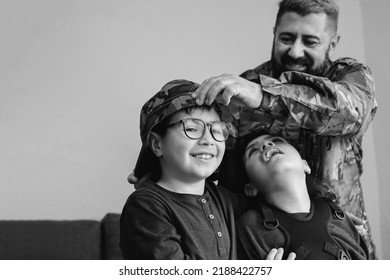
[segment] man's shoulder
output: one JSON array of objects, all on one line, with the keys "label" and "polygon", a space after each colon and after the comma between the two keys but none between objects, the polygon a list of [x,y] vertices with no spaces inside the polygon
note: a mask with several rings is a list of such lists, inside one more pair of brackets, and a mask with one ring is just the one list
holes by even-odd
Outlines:
[{"label": "man's shoulder", "polygon": [[369,67],[365,64],[360,62],[356,59],[348,57],[343,57],[333,61],[329,69],[325,75],[327,77],[332,81],[336,81],[342,79],[347,75],[354,75],[355,79],[360,79],[362,76],[364,81],[371,78],[372,73]]},{"label": "man's shoulder", "polygon": [[342,57],[337,59],[331,64],[340,64],[351,65],[360,64],[360,63],[357,59],[349,57]]},{"label": "man's shoulder", "polygon": [[[332,61],[329,69],[329,73],[338,73],[346,71],[359,71],[361,70],[371,72],[368,66],[354,58],[348,57],[342,57]],[[258,74],[269,76],[271,76],[272,72],[272,64],[270,60],[269,60],[251,69],[247,70],[240,75],[242,77],[249,80],[254,80],[258,79]]]},{"label": "man's shoulder", "polygon": [[361,62],[360,63],[357,59],[349,57],[343,57],[341,58],[336,59],[338,60],[333,61],[331,65],[331,69],[336,70],[334,69],[343,70],[353,69],[357,70],[362,69],[366,70],[365,69],[369,70],[369,67],[365,64]]},{"label": "man's shoulder", "polygon": [[247,70],[240,75],[242,77],[249,80],[253,80],[258,79],[258,75],[260,74],[269,76],[272,72],[272,65],[271,61],[267,61],[251,69]]}]

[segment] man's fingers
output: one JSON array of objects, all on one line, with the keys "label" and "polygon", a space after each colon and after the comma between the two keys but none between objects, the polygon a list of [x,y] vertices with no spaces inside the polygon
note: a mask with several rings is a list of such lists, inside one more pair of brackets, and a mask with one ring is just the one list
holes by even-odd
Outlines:
[{"label": "man's fingers", "polygon": [[238,95],[240,91],[240,87],[235,83],[234,82],[233,84],[226,86],[224,91],[222,95],[223,104],[225,105],[229,105],[231,103],[234,105],[238,106],[242,106],[242,102],[240,100],[236,99],[231,99],[234,97]]},{"label": "man's fingers", "polygon": [[206,98],[208,97],[210,90],[210,89],[213,85],[218,77],[211,77],[213,78],[206,79],[195,91],[192,95],[193,98],[196,98],[196,101],[198,105],[202,105],[206,102]]},{"label": "man's fingers", "polygon": [[215,79],[209,89],[205,101],[205,103],[209,105],[216,100],[217,96],[221,96],[224,105],[228,105],[230,101],[230,99],[233,95],[232,89],[230,88],[231,86],[234,82],[230,77],[225,74],[215,78]]},{"label": "man's fingers", "polygon": [[230,78],[229,80],[230,75],[226,74],[222,74],[222,75],[215,77],[210,78],[204,81],[199,87],[192,95],[193,98],[196,98],[196,101],[198,105],[206,104],[209,105],[214,102],[219,94],[224,92],[225,88],[230,84]]}]

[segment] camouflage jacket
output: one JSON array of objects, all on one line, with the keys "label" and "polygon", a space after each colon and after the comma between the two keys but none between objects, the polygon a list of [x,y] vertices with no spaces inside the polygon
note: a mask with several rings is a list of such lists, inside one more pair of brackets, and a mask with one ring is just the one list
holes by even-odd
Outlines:
[{"label": "camouflage jacket", "polygon": [[260,84],[263,92],[263,99],[258,109],[239,108],[230,108],[236,119],[231,148],[235,140],[258,130],[265,130],[272,134],[280,135],[292,142],[308,162],[312,170],[312,179],[308,186],[312,194],[324,195],[340,205],[344,210],[366,220],[366,216],[360,179],[362,172],[362,137],[373,118],[377,108],[377,104],[374,94],[374,82],[370,71],[368,67],[351,58],[342,58],[330,63],[322,78],[299,72],[285,72],[278,79],[272,78],[272,70],[271,63],[267,62],[251,70],[244,72],[241,77]]}]

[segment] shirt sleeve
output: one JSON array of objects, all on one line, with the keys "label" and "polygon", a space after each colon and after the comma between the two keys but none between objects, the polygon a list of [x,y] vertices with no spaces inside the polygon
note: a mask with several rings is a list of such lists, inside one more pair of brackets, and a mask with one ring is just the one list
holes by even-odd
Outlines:
[{"label": "shirt sleeve", "polygon": [[286,135],[302,128],[307,130],[312,134],[332,136],[361,136],[366,131],[376,112],[377,104],[374,94],[374,82],[368,66],[351,61],[347,63],[340,63],[333,66],[337,69],[331,80],[329,78],[319,77],[299,72],[285,72],[277,79],[259,74],[255,80],[261,85],[263,92],[262,102],[256,111],[250,115],[244,111],[240,116],[240,126],[247,127],[250,122],[258,122],[257,127],[261,126],[261,122],[270,122],[270,118],[274,119],[276,124],[273,128],[279,130],[271,132]]},{"label": "shirt sleeve", "polygon": [[180,245],[180,237],[171,221],[163,202],[146,194],[138,194],[130,197],[124,208],[121,218],[121,248],[124,259],[148,259],[153,260],[160,259],[174,259],[178,260],[183,259],[190,259],[190,256],[184,254]]}]

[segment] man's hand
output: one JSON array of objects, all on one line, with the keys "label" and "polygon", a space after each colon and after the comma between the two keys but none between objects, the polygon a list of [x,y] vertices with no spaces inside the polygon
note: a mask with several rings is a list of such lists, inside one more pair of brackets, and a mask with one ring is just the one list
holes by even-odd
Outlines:
[{"label": "man's hand", "polygon": [[[283,247],[278,249],[274,248],[268,254],[266,258],[266,260],[282,260],[283,255],[284,251]],[[296,256],[297,255],[293,252],[292,252],[288,255],[287,260],[295,260]]]},{"label": "man's hand", "polygon": [[245,106],[251,108],[259,108],[262,98],[262,91],[260,85],[249,81],[241,77],[229,74],[224,74],[219,76],[210,78],[204,81],[196,91],[191,96],[195,98],[198,105],[206,104],[209,105],[215,100],[220,103],[225,105],[232,104],[238,106]]}]

